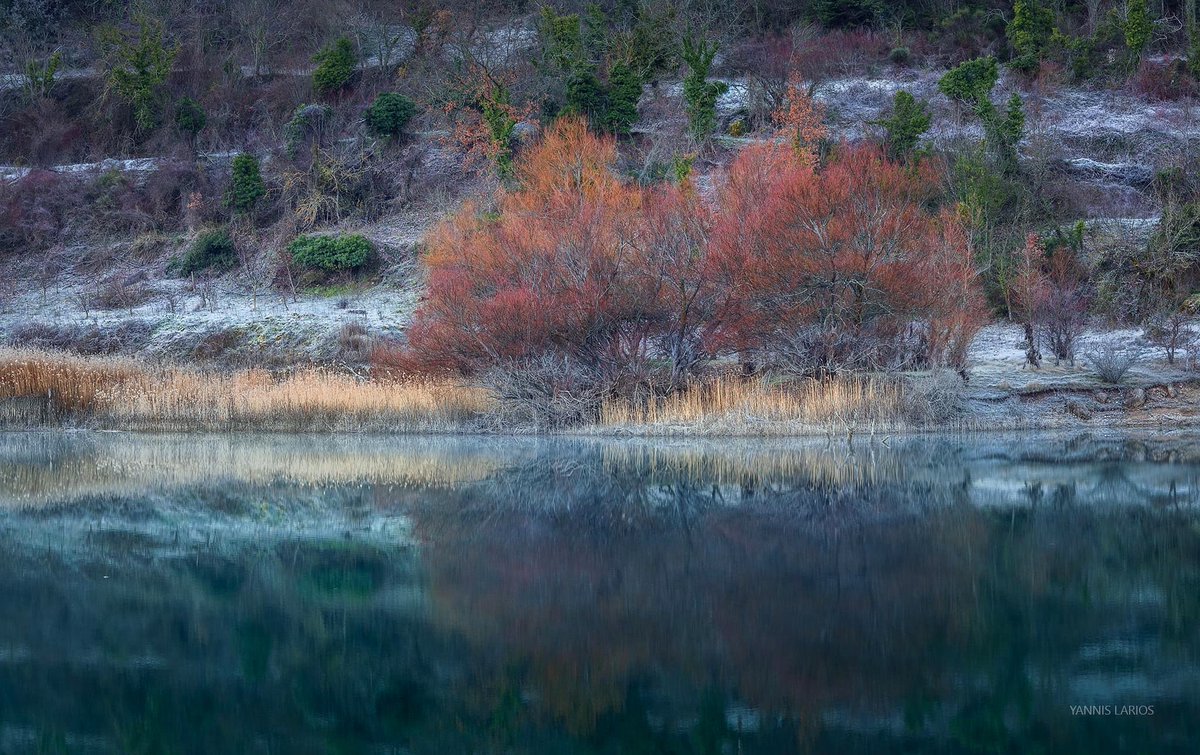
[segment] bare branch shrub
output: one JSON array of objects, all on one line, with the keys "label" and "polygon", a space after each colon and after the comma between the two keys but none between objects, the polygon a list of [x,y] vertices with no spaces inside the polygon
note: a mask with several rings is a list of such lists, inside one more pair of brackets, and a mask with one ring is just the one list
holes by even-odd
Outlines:
[{"label": "bare branch shrub", "polygon": [[1120,383],[1128,371],[1141,360],[1141,349],[1123,347],[1112,341],[1107,341],[1088,354],[1088,359],[1097,375],[1103,382],[1116,385]]},{"label": "bare branch shrub", "polygon": [[508,361],[493,368],[482,376],[482,383],[496,394],[501,406],[500,414],[505,420],[531,424],[540,428],[555,428],[596,421],[604,399],[609,392],[597,378],[568,357],[547,353],[532,358]]},{"label": "bare branch shrub", "polygon": [[146,303],[154,297],[155,293],[154,289],[141,281],[131,280],[124,276],[118,276],[109,279],[101,284],[96,291],[89,295],[89,308],[101,310],[132,309]]},{"label": "bare branch shrub", "polygon": [[1159,316],[1151,320],[1146,329],[1146,337],[1150,343],[1165,350],[1168,364],[1175,365],[1177,355],[1190,349],[1196,343],[1197,335],[1191,326],[1191,318],[1184,311],[1177,311],[1172,313]]}]

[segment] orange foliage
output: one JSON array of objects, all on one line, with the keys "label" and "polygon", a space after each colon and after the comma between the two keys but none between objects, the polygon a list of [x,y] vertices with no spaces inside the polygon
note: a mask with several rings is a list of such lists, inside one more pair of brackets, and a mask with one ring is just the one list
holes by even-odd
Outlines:
[{"label": "orange foliage", "polygon": [[879,364],[896,360],[878,348],[895,342],[907,329],[922,345],[915,360],[957,361],[984,315],[966,235],[952,216],[932,214],[923,208],[937,183],[930,169],[921,165],[911,168],[892,163],[876,148],[846,146],[819,172],[804,157],[775,144],[746,149],[733,166],[720,198],[724,220],[715,233],[712,255],[717,275],[726,291],[719,336],[725,345],[753,351],[798,350],[815,366],[854,363]]},{"label": "orange foliage", "polygon": [[410,333],[410,357],[419,369],[469,373],[550,354],[605,384],[624,379],[679,386],[719,352],[754,354],[768,361],[806,362],[806,368],[852,366],[900,367],[934,363],[959,365],[984,312],[967,236],[954,217],[925,209],[937,183],[930,167],[894,165],[878,149],[844,147],[820,171],[806,155],[780,143],[747,147],[733,163],[712,204],[690,185],[643,188],[623,182],[612,172],[617,156],[614,140],[591,134],[582,120],[561,120],[553,126],[517,169],[517,188],[499,191],[494,214],[472,205],[433,234],[428,252],[429,292]]},{"label": "orange foliage", "polygon": [[687,233],[695,234],[695,219],[680,216],[697,208],[697,200],[667,192],[649,202],[643,189],[621,183],[611,171],[617,155],[614,140],[590,134],[582,120],[568,119],[556,123],[518,169],[519,189],[499,193],[496,217],[484,216],[471,206],[434,234],[427,259],[430,270],[429,299],[419,312],[410,337],[413,352],[427,368],[473,372],[499,363],[533,358],[549,352],[562,355],[594,375],[608,377],[644,363],[657,333],[691,329],[686,315],[697,286],[678,258],[702,243],[686,243]]},{"label": "orange foliage", "polygon": [[1043,269],[1046,259],[1044,249],[1036,233],[1030,233],[1023,248],[1016,253],[1014,271],[1009,288],[1009,309],[1014,318],[1021,324],[1033,324],[1049,292],[1049,283]]},{"label": "orange foliage", "polygon": [[797,71],[789,78],[785,103],[772,116],[777,127],[783,132],[801,160],[809,165],[816,164],[819,143],[828,133],[823,121],[824,117],[824,106],[814,100],[807,90],[800,75]]}]

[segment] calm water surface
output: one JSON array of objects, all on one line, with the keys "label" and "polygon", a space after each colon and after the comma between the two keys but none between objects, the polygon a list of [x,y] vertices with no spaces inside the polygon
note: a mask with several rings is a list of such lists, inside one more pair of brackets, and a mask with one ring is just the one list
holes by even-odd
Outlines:
[{"label": "calm water surface", "polygon": [[192,437],[22,432],[0,435],[0,752],[265,753],[1194,753],[1200,751],[1200,444],[1187,436],[934,438],[905,442],[692,442],[426,438]]}]

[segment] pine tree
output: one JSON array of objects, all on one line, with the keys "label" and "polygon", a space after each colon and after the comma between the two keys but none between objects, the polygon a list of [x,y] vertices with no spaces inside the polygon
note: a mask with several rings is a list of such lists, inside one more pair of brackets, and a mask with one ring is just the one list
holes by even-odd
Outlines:
[{"label": "pine tree", "polygon": [[716,126],[716,104],[720,96],[728,90],[728,85],[723,82],[709,82],[708,77],[718,46],[716,42],[684,38],[682,56],[689,69],[683,83],[683,91],[690,132],[695,142],[706,142]]},{"label": "pine tree", "polygon": [[605,131],[619,135],[626,135],[630,133],[631,126],[637,121],[638,113],[637,107],[642,93],[643,83],[640,76],[627,63],[614,63],[609,72],[608,100],[603,127]]},{"label": "pine tree", "polygon": [[232,169],[231,184],[228,197],[228,203],[235,213],[242,215],[249,215],[266,192],[265,185],[261,176],[259,162],[257,158],[247,153],[241,153],[232,160]]},{"label": "pine tree", "polygon": [[314,61],[318,64],[312,75],[313,90],[318,94],[327,94],[341,90],[349,83],[354,73],[357,63],[353,45],[347,37],[340,37],[314,56]]}]

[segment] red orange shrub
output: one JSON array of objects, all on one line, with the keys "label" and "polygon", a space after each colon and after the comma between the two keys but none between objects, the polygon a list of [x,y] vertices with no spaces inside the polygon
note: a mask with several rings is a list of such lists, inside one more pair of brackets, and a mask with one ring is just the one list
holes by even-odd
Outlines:
[{"label": "red orange shrub", "polygon": [[517,188],[499,192],[494,212],[472,205],[435,232],[428,250],[429,293],[412,326],[405,358],[391,361],[421,370],[478,373],[526,366],[566,389],[586,387],[592,393],[658,391],[680,386],[720,353],[734,353],[770,364],[802,365],[804,370],[962,363],[966,347],[985,314],[966,234],[955,217],[928,209],[936,183],[931,167],[892,164],[877,148],[843,146],[828,165],[818,168],[810,155],[782,143],[749,147],[737,157],[713,198],[705,199],[692,185],[643,187],[622,182],[612,171],[617,156],[614,141],[591,134],[581,120],[563,120],[553,126],[517,169]]},{"label": "red orange shrub", "polygon": [[[844,366],[900,366],[928,362],[961,363],[968,341],[984,317],[968,241],[956,218],[924,209],[937,182],[930,168],[920,165],[911,168],[892,163],[876,148],[843,146],[830,164],[819,170],[809,166],[806,158],[781,145],[763,145],[745,151],[734,164],[720,198],[724,222],[718,224],[712,252],[716,275],[726,292],[718,332],[722,345],[775,358],[782,354],[810,369]],[[916,341],[898,350],[894,349],[906,333]]]},{"label": "red orange shrub", "polygon": [[617,156],[614,141],[590,134],[582,120],[564,120],[555,125],[516,171],[520,189],[500,192],[494,215],[472,205],[434,235],[427,260],[430,272],[428,299],[418,314],[409,339],[418,362],[428,369],[478,372],[498,365],[533,360],[548,352],[562,355],[599,382],[634,373],[649,359],[651,336],[673,318],[665,309],[671,298],[657,273],[667,270],[640,246],[645,242],[642,190],[619,181],[611,170]]}]

